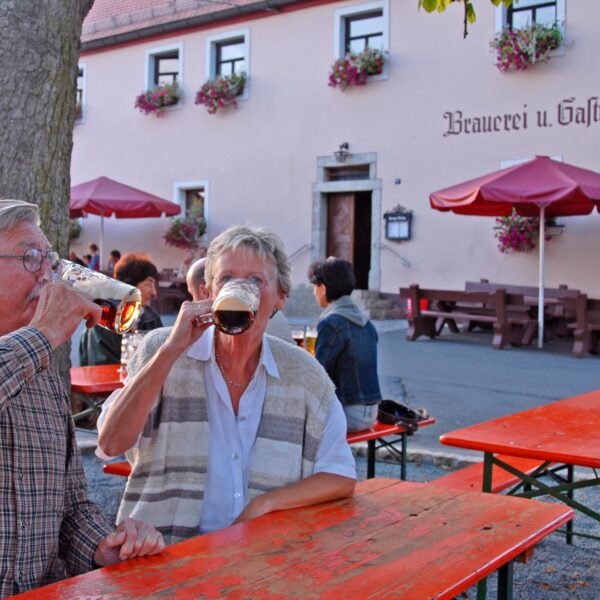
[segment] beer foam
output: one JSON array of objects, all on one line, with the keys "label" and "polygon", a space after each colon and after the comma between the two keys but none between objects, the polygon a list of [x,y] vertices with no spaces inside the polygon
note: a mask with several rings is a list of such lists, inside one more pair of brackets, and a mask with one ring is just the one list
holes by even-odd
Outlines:
[{"label": "beer foam", "polygon": [[217,298],[213,306],[213,311],[251,311],[251,307],[242,298],[235,296],[231,295],[225,297]]},{"label": "beer foam", "polygon": [[87,280],[77,279],[72,282],[74,289],[88,297],[96,300],[115,299],[119,299],[123,298],[123,283],[119,281],[108,278],[96,278]]}]

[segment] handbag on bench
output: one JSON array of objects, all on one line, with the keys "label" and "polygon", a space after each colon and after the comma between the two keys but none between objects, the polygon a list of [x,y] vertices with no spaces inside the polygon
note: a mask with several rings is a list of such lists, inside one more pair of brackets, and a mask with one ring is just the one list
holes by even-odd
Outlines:
[{"label": "handbag on bench", "polygon": [[408,406],[393,400],[383,400],[379,402],[378,415],[378,420],[382,423],[400,425],[404,427],[408,435],[411,435],[417,431],[419,422],[428,419],[428,413],[426,409],[422,408],[414,409]]}]

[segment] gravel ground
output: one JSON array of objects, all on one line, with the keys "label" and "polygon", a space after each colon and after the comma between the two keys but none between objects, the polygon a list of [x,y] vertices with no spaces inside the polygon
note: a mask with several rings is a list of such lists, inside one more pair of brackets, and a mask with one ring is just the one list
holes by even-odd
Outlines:
[{"label": "gravel ground", "polygon": [[[514,574],[514,596],[516,600],[596,600],[600,598],[600,542],[577,537],[574,546],[568,546],[561,534],[554,533],[537,545],[532,561],[525,565],[516,563]],[[101,507],[108,519],[114,522],[125,483],[124,478],[102,474],[100,461],[92,454],[82,456],[89,485],[90,497]],[[427,462],[408,462],[408,480],[413,481],[431,481],[449,472],[450,468]],[[575,526],[577,530],[600,535],[600,525],[578,513],[575,520]],[[577,492],[577,499],[600,508],[600,490],[592,488]],[[377,476],[399,478],[399,468],[396,464],[377,463]],[[357,471],[359,480],[366,478],[366,458],[357,455]],[[496,597],[496,577],[490,577],[488,598]],[[462,598],[476,599],[476,591],[473,587]]]}]

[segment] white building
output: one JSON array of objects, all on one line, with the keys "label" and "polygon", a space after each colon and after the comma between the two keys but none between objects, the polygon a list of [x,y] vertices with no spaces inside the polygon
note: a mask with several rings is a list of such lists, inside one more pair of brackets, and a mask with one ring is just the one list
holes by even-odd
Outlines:
[{"label": "white building", "polygon": [[[600,76],[596,68],[600,39],[594,24],[600,21],[598,0],[521,0],[514,15],[485,1],[477,3],[477,21],[463,40],[461,7],[451,6],[443,15],[418,12],[416,0],[333,1],[329,0],[231,0],[221,3],[198,0],[97,0],[83,26],[80,87],[83,111],[74,131],[73,185],[103,175],[182,204],[201,203],[208,223],[207,242],[230,224],[254,223],[279,232],[293,261],[295,285],[304,283],[309,260],[335,252],[353,257],[360,288],[396,294],[399,287],[410,283],[461,289],[466,281],[479,279],[536,285],[538,254],[505,254],[498,252],[492,218],[466,217],[431,210],[428,197],[432,191],[493,171],[508,163],[542,154],[600,172]],[[546,285],[566,284],[596,296],[600,295],[600,269],[598,263],[600,215],[565,218],[565,233],[546,244]],[[560,22],[566,41],[548,62],[523,71],[499,72],[489,43],[509,18],[516,26],[530,20]],[[178,266],[182,252],[165,246],[162,237],[170,221],[165,219],[107,221],[105,249],[148,251],[160,267]],[[367,85],[342,91],[327,84],[330,67],[348,48],[361,49],[365,44],[388,52],[383,74],[370,77]],[[247,83],[238,105],[210,114],[193,100],[204,81],[233,70],[247,72]],[[184,98],[158,118],[133,108],[139,93],[175,76]],[[399,205],[413,212],[412,238],[402,242],[386,240],[384,214]],[[98,218],[85,219],[77,250],[98,239]],[[341,159],[346,143],[349,154]]]}]

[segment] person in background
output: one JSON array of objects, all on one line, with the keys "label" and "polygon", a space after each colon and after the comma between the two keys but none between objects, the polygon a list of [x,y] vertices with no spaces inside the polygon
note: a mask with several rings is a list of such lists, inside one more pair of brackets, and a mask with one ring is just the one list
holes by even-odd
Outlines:
[{"label": "person in background", "polygon": [[348,431],[358,431],[371,427],[377,419],[378,403],[382,398],[379,385],[377,370],[377,349],[378,335],[373,325],[368,318],[356,305],[350,296],[355,286],[355,278],[352,265],[347,261],[333,256],[323,260],[315,261],[309,266],[308,277],[313,286],[314,295],[320,307],[325,308],[318,321],[315,357],[323,366],[336,386],[336,393],[343,406],[348,423]]},{"label": "person in background", "polygon": [[86,266],[86,263],[81,259],[79,257],[75,251],[74,250],[70,250],[69,255],[69,260],[74,263],[78,264],[82,266]]},{"label": "person in background", "polygon": [[89,268],[92,268],[90,267],[92,260],[92,255],[88,254],[84,254],[82,258],[83,265]]},{"label": "person in background", "polygon": [[109,261],[107,267],[107,271],[112,274],[117,263],[121,257],[121,254],[119,250],[115,249],[110,252],[110,256]]},{"label": "person in background", "polygon": [[[209,298],[209,291],[206,285],[204,274],[205,270],[206,258],[200,258],[191,265],[186,276],[186,280],[188,291],[195,302]],[[295,343],[293,338],[289,324],[282,312],[276,311],[270,318],[266,329],[266,333],[284,340],[290,343]]]},{"label": "person in background", "polygon": [[[114,270],[115,278],[139,289],[142,297],[142,312],[135,325],[134,329],[138,331],[149,331],[163,326],[159,315],[150,306],[151,299],[157,295],[156,284],[158,277],[158,272],[155,265],[150,261],[149,257],[143,254],[127,253],[117,263]],[[119,364],[121,357],[121,344],[122,336],[105,328],[98,326],[84,332],[80,339],[79,356],[81,366],[86,366],[108,364]]]},{"label": "person in background", "polygon": [[91,243],[88,248],[90,252],[90,259],[89,268],[96,270],[100,270],[100,261],[99,248],[95,243]]},{"label": "person in background", "polygon": [[[168,544],[284,509],[311,505],[352,495],[355,483],[355,462],[346,440],[346,422],[332,384],[323,368],[305,350],[264,333],[273,310],[283,308],[291,286],[290,266],[278,235],[261,228],[231,227],[213,240],[207,250],[205,277],[211,299],[183,303],[174,327],[155,330],[144,337],[130,364],[124,388],[113,393],[105,402],[98,423],[100,452],[109,457],[126,452],[132,469],[118,514],[140,517],[144,515],[162,532]],[[212,301],[230,279],[252,280],[260,292],[260,301],[251,327],[238,335],[228,335],[198,318],[210,312]]]},{"label": "person in background", "polygon": [[54,364],[53,350],[68,340],[83,319],[89,327],[98,322],[102,310],[65,283],[47,283],[46,273],[57,258],[40,226],[37,205],[17,200],[0,200],[0,377],[0,496],[2,503],[0,538],[0,597],[10,596],[128,558],[158,553],[165,547],[162,537],[155,529],[140,521],[125,518],[114,531],[97,506],[88,499],[87,487],[70,411],[70,400]]}]

